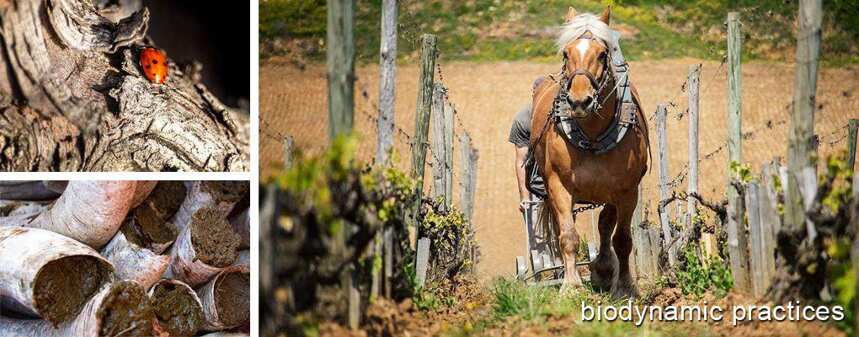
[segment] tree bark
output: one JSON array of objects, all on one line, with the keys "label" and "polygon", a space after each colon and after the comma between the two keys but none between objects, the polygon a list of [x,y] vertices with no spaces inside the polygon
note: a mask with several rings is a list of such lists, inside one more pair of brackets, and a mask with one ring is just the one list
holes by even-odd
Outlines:
[{"label": "tree bark", "polygon": [[[141,47],[154,45],[146,36],[149,18],[148,9],[134,5],[135,1],[99,8],[89,0],[0,0],[0,170],[7,171],[245,171],[249,169],[249,120],[247,115],[225,106],[200,82],[199,63],[182,68],[168,59],[170,71],[166,84],[153,84],[147,80],[137,62]],[[116,13],[132,13],[116,22]],[[125,5],[134,9],[116,8]]]}]

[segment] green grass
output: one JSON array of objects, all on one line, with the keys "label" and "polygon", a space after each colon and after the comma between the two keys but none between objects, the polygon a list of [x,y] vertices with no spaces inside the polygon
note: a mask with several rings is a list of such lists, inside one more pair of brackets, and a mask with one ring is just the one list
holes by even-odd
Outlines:
[{"label": "green grass", "polygon": [[[494,334],[493,329],[517,329],[529,326],[541,326],[550,318],[571,318],[569,329],[564,333],[570,336],[710,336],[705,324],[658,324],[646,323],[639,328],[632,322],[622,322],[594,321],[584,322],[580,320],[582,302],[589,305],[613,305],[618,306],[626,303],[626,300],[615,300],[605,293],[596,292],[588,286],[578,291],[561,295],[557,287],[543,287],[528,285],[519,281],[507,279],[496,279],[493,283],[491,289],[493,301],[491,310],[483,318],[473,322],[468,322],[447,332],[446,336],[478,336]],[[635,304],[641,304],[636,299]]]}]

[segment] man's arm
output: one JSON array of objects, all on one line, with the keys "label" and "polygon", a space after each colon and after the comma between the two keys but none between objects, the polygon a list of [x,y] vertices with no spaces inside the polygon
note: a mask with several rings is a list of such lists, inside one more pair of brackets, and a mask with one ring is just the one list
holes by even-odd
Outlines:
[{"label": "man's arm", "polygon": [[520,199],[519,207],[520,211],[524,212],[526,208],[525,203],[529,198],[529,192],[526,186],[526,173],[524,165],[529,147],[525,146],[523,147],[516,147],[515,150],[516,153],[515,158],[515,168],[517,180]]}]

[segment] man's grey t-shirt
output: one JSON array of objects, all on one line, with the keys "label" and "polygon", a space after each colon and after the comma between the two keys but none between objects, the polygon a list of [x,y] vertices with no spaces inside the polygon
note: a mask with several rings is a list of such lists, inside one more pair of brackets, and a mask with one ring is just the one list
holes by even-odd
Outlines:
[{"label": "man's grey t-shirt", "polygon": [[508,141],[512,143],[517,147],[525,147],[529,146],[530,140],[532,110],[531,103],[527,103],[515,116],[510,131]]}]

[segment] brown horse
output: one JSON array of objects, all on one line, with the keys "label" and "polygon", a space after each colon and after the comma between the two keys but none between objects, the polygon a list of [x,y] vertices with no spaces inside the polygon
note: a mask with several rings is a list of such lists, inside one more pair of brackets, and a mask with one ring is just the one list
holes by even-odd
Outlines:
[{"label": "brown horse", "polygon": [[609,69],[610,47],[602,37],[608,33],[590,30],[579,36],[569,36],[583,27],[601,27],[609,33],[610,7],[599,17],[589,14],[576,15],[575,9],[571,8],[557,45],[564,56],[564,64],[561,72],[551,80],[545,81],[534,91],[531,142],[538,169],[545,181],[548,196],[544,210],[559,236],[560,246],[565,265],[564,290],[583,285],[575,261],[580,238],[575,228],[574,205],[581,202],[605,204],[599,215],[600,248],[598,256],[590,265],[592,283],[597,288],[609,291],[616,297],[637,297],[637,288],[630,272],[630,256],[632,245],[630,222],[638,197],[638,186],[648,168],[649,142],[647,128],[635,89],[630,86],[636,107],[627,113],[638,118],[609,150],[602,153],[573,145],[555,124],[559,116],[553,114],[558,97],[563,97],[569,104],[564,117],[574,119],[584,137],[593,141],[616,123],[620,102],[612,73]]}]

